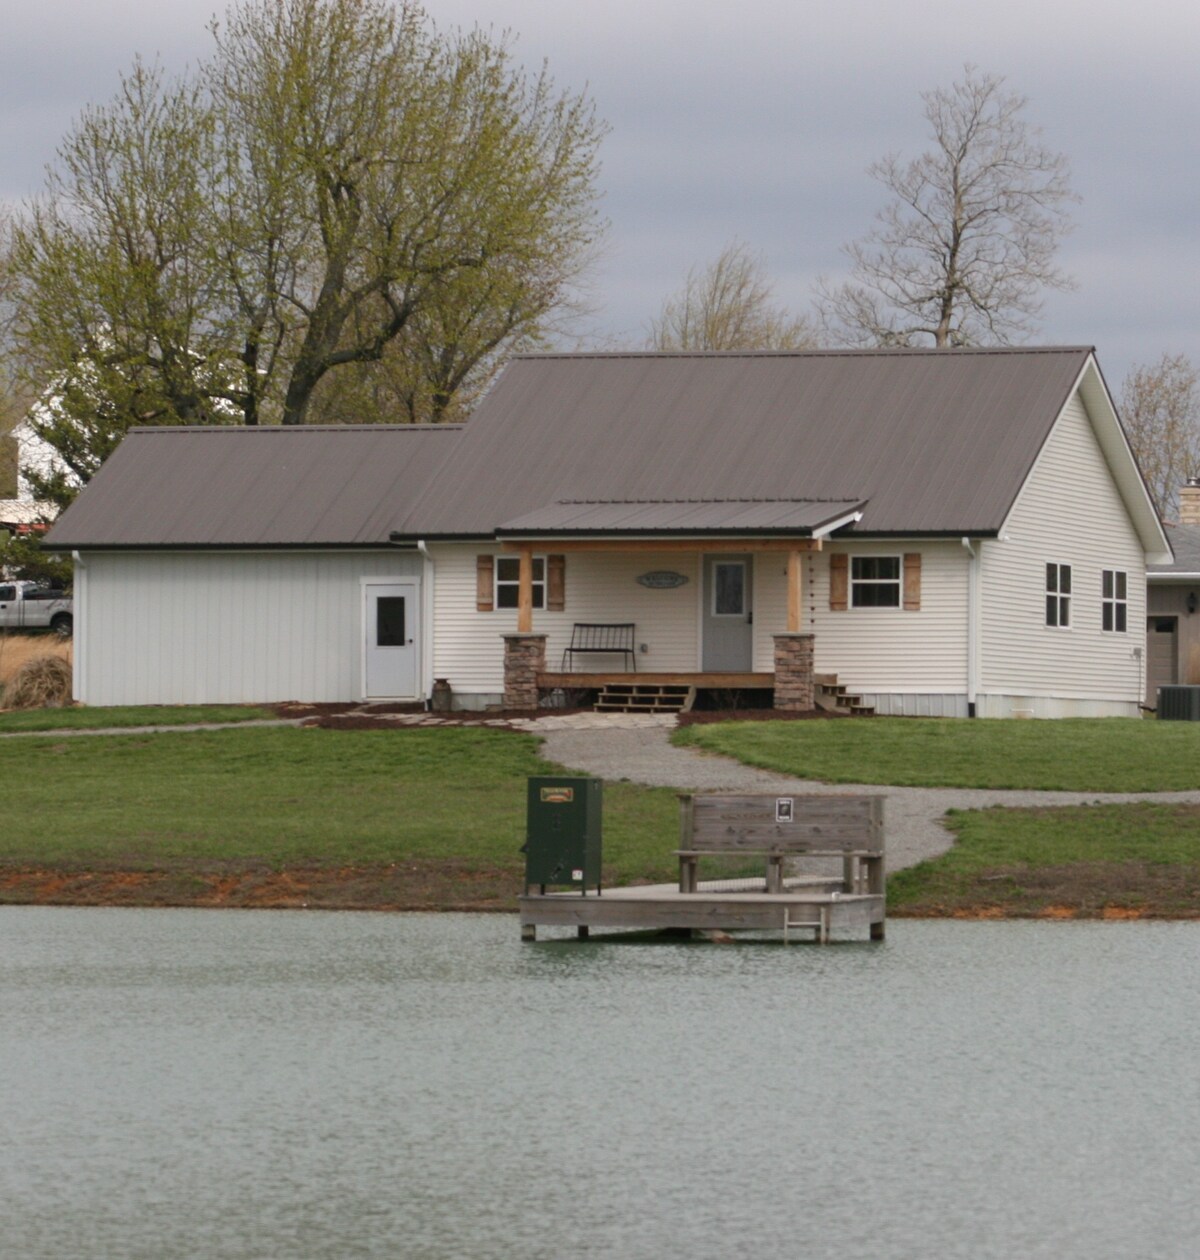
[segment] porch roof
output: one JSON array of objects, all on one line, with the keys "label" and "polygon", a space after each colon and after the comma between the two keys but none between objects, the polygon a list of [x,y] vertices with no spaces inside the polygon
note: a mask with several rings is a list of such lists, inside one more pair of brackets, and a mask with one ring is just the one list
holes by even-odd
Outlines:
[{"label": "porch roof", "polygon": [[684,499],[565,499],[555,501],[504,523],[497,532],[502,535],[564,535],[669,533],[673,534],[751,532],[756,534],[780,532],[807,538],[853,519],[866,506],[866,500],[844,499],[831,500],[780,498],[688,498]]}]

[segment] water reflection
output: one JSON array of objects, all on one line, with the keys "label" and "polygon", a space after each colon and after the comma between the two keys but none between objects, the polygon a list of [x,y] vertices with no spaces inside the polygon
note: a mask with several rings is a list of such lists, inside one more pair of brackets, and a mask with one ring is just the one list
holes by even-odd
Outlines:
[{"label": "water reflection", "polygon": [[766,1250],[810,1257],[1192,1256],[1200,1225],[1190,1186],[1200,1108],[1195,1072],[1199,929],[1189,924],[977,924],[892,922],[884,946],[522,944],[510,917],[14,909],[0,910],[0,1187],[5,1255],[58,1257],[723,1257]]}]

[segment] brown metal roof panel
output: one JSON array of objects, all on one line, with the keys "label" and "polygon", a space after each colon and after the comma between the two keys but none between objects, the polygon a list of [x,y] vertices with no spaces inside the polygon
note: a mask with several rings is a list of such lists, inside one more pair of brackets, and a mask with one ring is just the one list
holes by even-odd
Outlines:
[{"label": "brown metal roof panel", "polygon": [[616,533],[670,531],[674,533],[724,531],[783,531],[806,535],[863,507],[861,500],[836,501],[758,500],[682,500],[678,501],[571,502],[551,504],[501,526],[500,532],[510,534],[556,532],[567,533]]},{"label": "brown metal roof panel", "polygon": [[871,500],[857,532],[984,532],[998,528],[1091,351],[1086,346],[1034,351],[909,351],[736,355],[565,356],[521,359],[511,364],[469,424],[455,457],[454,477],[429,490],[398,528],[404,533],[480,533],[562,499],[773,498]]},{"label": "brown metal roof panel", "polygon": [[460,432],[456,426],[426,427],[406,426],[309,427],[287,428],[173,428],[134,430],[51,531],[46,543],[51,547],[128,546],[333,546],[386,543],[393,524],[423,489]]}]

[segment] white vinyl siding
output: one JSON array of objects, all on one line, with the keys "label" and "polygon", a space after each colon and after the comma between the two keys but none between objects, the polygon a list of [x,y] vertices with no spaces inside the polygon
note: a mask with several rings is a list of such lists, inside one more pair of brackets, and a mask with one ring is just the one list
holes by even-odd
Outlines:
[{"label": "white vinyl siding", "polygon": [[[561,612],[534,611],[533,632],[548,634],[546,660],[549,671],[558,671],[575,622],[635,622],[635,643],[647,645],[647,652],[636,655],[638,672],[693,671],[698,668],[700,573],[697,554],[639,552],[635,554],[566,552],[565,567],[565,609]],[[503,634],[516,633],[516,609],[476,610],[476,557],[482,554],[502,554],[495,545],[480,544],[430,544],[434,565],[434,676],[447,679],[455,692],[467,695],[497,695],[503,691]],[[687,575],[689,583],[673,589],[650,589],[637,583],[640,573],[666,569]],[[625,662],[619,658],[596,658],[596,668],[625,669]]]},{"label": "white vinyl siding", "polygon": [[[1145,624],[1145,567],[1143,550],[1078,394],[1065,407],[1005,525],[1003,539],[982,542],[982,693],[1019,698],[1012,705],[1023,712],[1135,712],[1142,690],[1142,662],[1130,637],[1102,631],[1102,573],[1116,568],[1127,573],[1127,623],[1133,627]],[[1068,631],[1047,625],[1046,565],[1050,561],[1071,567],[1070,624]],[[1051,709],[1037,702],[1039,698],[1095,702],[1112,708]],[[987,711],[1005,713],[1004,705],[990,705]]]},{"label": "white vinyl siding", "polygon": [[353,701],[362,697],[363,625],[362,577],[420,578],[421,558],[411,552],[392,550],[372,552],[232,552],[88,553],[84,558],[83,598],[76,638],[77,698],[91,705],[268,702],[291,700],[322,702]]},{"label": "white vinyl siding", "polygon": [[[802,631],[814,633],[814,667],[816,673],[833,673],[854,692],[874,692],[965,695],[967,686],[967,607],[968,555],[957,542],[920,542],[890,543],[886,551],[898,555],[915,552],[921,555],[921,610],[880,607],[829,611],[829,555],[835,551],[864,556],[884,554],[879,543],[827,543],[824,551],[803,557]],[[786,556],[768,552],[757,556],[755,598],[755,669],[773,670],[774,634],[786,629]]]}]

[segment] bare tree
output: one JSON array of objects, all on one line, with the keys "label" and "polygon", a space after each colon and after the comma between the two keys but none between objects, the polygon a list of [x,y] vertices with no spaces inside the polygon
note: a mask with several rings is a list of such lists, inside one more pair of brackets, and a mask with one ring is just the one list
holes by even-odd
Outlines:
[{"label": "bare tree", "polygon": [[1135,365],[1123,383],[1121,403],[1124,426],[1158,511],[1165,519],[1178,519],[1178,489],[1189,477],[1200,475],[1200,378],[1196,368],[1186,356],[1164,354],[1155,364]]},{"label": "bare tree", "polygon": [[1043,289],[1070,289],[1074,282],[1053,263],[1058,244],[1071,225],[1065,206],[1076,198],[1069,188],[1066,157],[1041,145],[1039,130],[1024,120],[1026,98],[1003,90],[1004,77],[984,74],[968,64],[963,78],[950,87],[921,94],[935,145],[911,162],[893,154],[870,166],[869,173],[892,195],[868,235],[844,248],[851,262],[851,278],[843,284],[820,283],[817,305],[825,331],[833,342],[855,345],[920,345],[927,339],[939,347],[1016,342],[1035,332]]},{"label": "bare tree", "polygon": [[682,351],[789,350],[811,348],[816,342],[809,322],[772,303],[773,287],[766,277],[761,257],[752,253],[747,245],[736,241],[728,245],[705,271],[690,270],[682,289],[664,302],[660,315],[650,323],[649,348],[659,351]]}]

